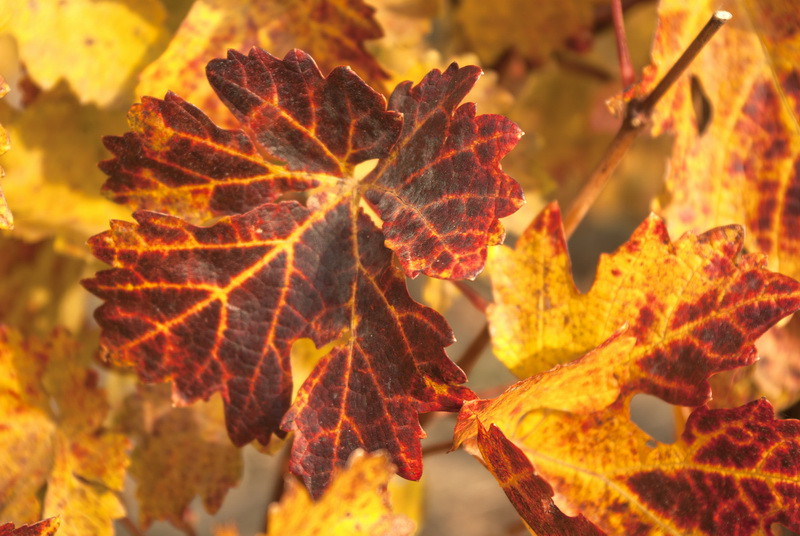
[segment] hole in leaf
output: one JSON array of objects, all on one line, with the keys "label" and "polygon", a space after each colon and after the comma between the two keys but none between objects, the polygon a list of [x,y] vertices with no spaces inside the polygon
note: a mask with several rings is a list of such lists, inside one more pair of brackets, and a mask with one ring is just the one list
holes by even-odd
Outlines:
[{"label": "hole in leaf", "polygon": [[771,533],[778,536],[798,536],[797,533],[793,531],[781,524],[777,523],[773,523],[771,526]]},{"label": "hole in leaf", "polygon": [[633,397],[630,404],[631,420],[652,439],[653,445],[649,441],[647,446],[655,446],[656,442],[670,444],[675,442],[675,428],[674,407],[660,399],[650,395],[638,394]]},{"label": "hole in leaf", "polygon": [[696,76],[691,75],[691,90],[692,102],[698,129],[698,133],[701,135],[705,132],[713,116],[713,107],[700,81]]},{"label": "hole in leaf", "polygon": [[337,339],[328,343],[320,348],[317,348],[312,340],[308,338],[303,338],[296,340],[292,346],[290,355],[292,372],[293,390],[292,399],[295,398],[299,389],[322,358],[336,347],[347,343],[351,338],[348,330],[340,335]]}]

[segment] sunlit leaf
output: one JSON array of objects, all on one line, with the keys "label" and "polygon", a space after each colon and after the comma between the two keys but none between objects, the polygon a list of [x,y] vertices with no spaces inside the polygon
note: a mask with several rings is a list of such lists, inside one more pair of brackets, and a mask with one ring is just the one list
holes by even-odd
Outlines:
[{"label": "sunlit leaf", "polygon": [[553,502],[553,489],[545,480],[538,475],[523,451],[506,438],[501,430],[493,425],[487,430],[479,425],[477,442],[484,461],[501,486],[512,503],[525,521],[532,534],[536,536],[597,536],[605,534],[583,516],[569,517],[563,514]]},{"label": "sunlit leaf", "polygon": [[763,257],[757,254],[742,254],[742,229],[736,226],[720,227],[697,236],[688,234],[672,242],[662,220],[652,214],[614,254],[602,255],[593,287],[583,295],[575,289],[558,207],[550,205],[535,220],[514,248],[494,248],[490,264],[496,302],[488,311],[496,355],[521,378],[569,362],[600,344],[624,324],[628,326],[627,334],[638,339],[633,351],[608,364],[627,391],[638,390],[662,397],[672,403],[690,406],[705,403],[711,393],[707,379],[714,373],[750,364],[756,357],[754,341],[778,320],[800,308],[800,284],[788,277],[765,270]]},{"label": "sunlit leaf", "polygon": [[[774,522],[798,531],[798,471],[800,459],[800,423],[794,420],[775,420],[771,405],[763,399],[735,409],[712,410],[702,407],[692,412],[680,441],[672,445],[656,444],[629,419],[627,403],[621,402],[603,411],[582,416],[548,409],[537,404],[534,383],[522,419],[498,427],[528,458],[537,472],[563,497],[568,505],[611,534],[649,534],[716,535],[720,534],[769,535]],[[466,403],[460,417],[461,421],[478,419],[486,426],[493,422],[494,415],[481,412],[476,416],[470,411],[485,400]]]}]

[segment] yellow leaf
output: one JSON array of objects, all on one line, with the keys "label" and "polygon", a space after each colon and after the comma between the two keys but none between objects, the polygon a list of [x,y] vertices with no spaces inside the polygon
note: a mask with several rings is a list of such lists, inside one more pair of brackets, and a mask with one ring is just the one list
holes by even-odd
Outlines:
[{"label": "yellow leaf", "polygon": [[51,91],[40,94],[31,105],[23,110],[17,110],[0,103],[0,122],[6,125],[14,142],[14,149],[3,156],[3,165],[9,173],[9,179],[3,185],[6,196],[15,213],[15,235],[28,240],[37,240],[56,235],[58,247],[80,255],[87,255],[85,243],[87,237],[105,228],[110,219],[128,218],[128,211],[102,197],[99,192],[105,176],[97,169],[97,163],[108,155],[101,142],[102,135],[111,132],[122,132],[125,127],[125,112],[108,112],[91,105],[81,105],[62,83]]},{"label": "yellow leaf", "polygon": [[[659,103],[654,120],[654,133],[670,131],[676,134],[666,185],[666,192],[656,207],[662,208],[672,230],[677,233],[732,223],[743,223],[748,227],[744,245],[750,250],[768,254],[771,268],[800,279],[800,176],[798,172],[800,160],[800,75],[797,67],[800,50],[800,11],[796,2],[745,0],[686,2],[678,0],[665,0],[659,4],[659,24],[653,49],[654,68],[650,72],[649,80],[657,80],[671,65],[715,9],[726,8],[734,18],[721,29],[689,67],[689,71]],[[693,100],[705,100],[710,107],[710,117],[696,112]]]},{"label": "yellow leaf", "polygon": [[104,432],[101,425],[108,410],[104,392],[96,387],[96,373],[79,361],[75,342],[64,332],[58,331],[45,341],[24,338],[9,328],[0,328],[0,426],[0,466],[4,468],[0,476],[0,518],[30,523],[47,516],[59,516],[62,523],[59,535],[113,535],[112,520],[126,515],[117,495],[121,491],[127,462],[127,439],[119,434]]},{"label": "yellow leaf", "polygon": [[387,484],[394,470],[384,454],[366,454],[357,450],[351,457],[347,468],[338,472],[334,477],[331,485],[318,501],[314,502],[306,490],[295,480],[288,480],[286,490],[280,502],[271,506],[269,511],[268,536],[290,535],[301,536],[323,534],[335,536],[397,536],[414,534],[414,523],[404,516],[394,513],[387,492]]},{"label": "yellow leaf", "polygon": [[474,450],[473,440],[478,434],[478,422],[495,424],[503,430],[510,430],[525,418],[529,412],[540,408],[579,414],[588,414],[610,406],[619,398],[621,387],[618,377],[618,362],[624,360],[637,342],[634,338],[625,336],[622,332],[612,337],[602,345],[569,364],[556,366],[545,373],[537,374],[514,384],[500,396],[492,400],[480,400],[470,403],[462,413],[455,434],[455,447],[466,441],[470,442],[469,449]]},{"label": "yellow leaf", "polygon": [[84,276],[86,264],[83,260],[56,252],[52,240],[35,243],[27,243],[11,237],[0,237],[0,279],[4,283],[0,288],[0,322],[15,326],[24,326],[27,333],[42,335],[48,334],[59,324],[77,333],[83,328],[87,320],[88,296],[79,284],[80,277]]},{"label": "yellow leaf", "polygon": [[800,307],[800,285],[788,277],[767,271],[761,255],[739,255],[742,245],[742,229],[734,226],[716,228],[698,236],[688,234],[672,242],[661,219],[652,214],[615,253],[601,255],[594,285],[586,295],[578,292],[573,283],[570,262],[558,208],[551,204],[537,217],[513,249],[498,246],[490,251],[489,268],[494,288],[495,304],[487,310],[496,356],[522,378],[568,362],[601,344],[623,325],[630,326],[626,334],[636,338],[638,344],[630,351],[609,364],[619,382],[627,384],[625,391],[637,388],[673,403],[689,406],[703,404],[711,393],[707,378],[716,373],[752,363],[755,359],[754,341],[770,326]]},{"label": "yellow leaf", "polygon": [[[9,229],[13,228],[13,218],[6,202],[2,189],[0,189],[0,229]],[[4,154],[10,147],[10,140],[7,132],[0,123],[0,155]],[[9,92],[9,87],[1,75],[0,77],[0,98],[4,97]],[[0,179],[5,175],[4,170],[0,166]]]},{"label": "yellow leaf", "polygon": [[131,80],[150,48],[161,36],[166,15],[160,0],[60,0],[55,1],[9,2],[10,16],[5,27],[0,29],[0,33],[9,33],[17,39],[21,58],[31,76],[45,91],[54,88],[61,79],[66,80],[83,103],[93,102],[103,107],[111,104]]},{"label": "yellow leaf", "polygon": [[381,37],[381,29],[374,20],[373,9],[360,0],[292,0],[277,2],[270,0],[196,0],[165,52],[144,70],[136,90],[137,95],[162,96],[168,91],[172,91],[204,110],[218,123],[233,122],[230,114],[215,96],[205,79],[205,66],[212,59],[226,56],[228,48],[247,53],[252,46],[260,47],[280,58],[293,48],[301,48],[314,57],[325,75],[338,65],[349,65],[372,86],[381,88],[388,76],[364,48],[364,41]]},{"label": "yellow leaf", "polygon": [[[680,440],[673,445],[657,444],[630,420],[630,395],[599,411],[585,412],[586,407],[565,407],[555,395],[564,366],[517,383],[496,399],[468,401],[462,409],[454,438],[475,454],[479,428],[494,424],[525,454],[535,469],[557,492],[572,512],[580,512],[610,534],[689,535],[733,534],[737,528],[748,534],[767,534],[774,521],[795,528],[797,466],[794,461],[800,444],[800,423],[775,420],[772,406],[763,399],[738,408],[721,410],[698,409],[690,416]],[[574,389],[589,390],[598,370],[596,361],[583,359],[573,364],[569,380],[576,382]],[[605,352],[606,369],[614,358],[612,352]]]}]

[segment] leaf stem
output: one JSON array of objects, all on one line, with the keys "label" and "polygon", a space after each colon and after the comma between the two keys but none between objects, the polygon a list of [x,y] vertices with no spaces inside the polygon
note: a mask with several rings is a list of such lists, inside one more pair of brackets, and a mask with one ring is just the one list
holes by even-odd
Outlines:
[{"label": "leaf stem", "polygon": [[649,119],[653,109],[659,100],[680,76],[705,45],[722,25],[732,18],[728,11],[717,11],[679,58],[672,67],[645,98],[640,100],[631,100],[628,104],[623,122],[600,162],[573,202],[564,219],[564,227],[567,238],[572,235],[605,186],[611,175]]},{"label": "leaf stem", "polygon": [[490,341],[490,336],[488,323],[486,323],[464,352],[457,362],[458,366],[468,375],[474,367],[481,355],[484,349]]},{"label": "leaf stem", "polygon": [[732,18],[731,12],[719,10],[715,12],[703,28],[685,50],[672,67],[645,99],[641,101],[638,112],[648,117],[658,101],[683,73],[693,60],[721,27]]},{"label": "leaf stem", "polygon": [[452,449],[453,443],[452,439],[427,446],[422,449],[422,456],[425,457],[436,454],[448,452]]},{"label": "leaf stem", "polygon": [[454,285],[476,309],[485,314],[489,304],[490,303],[466,282],[461,280],[451,281]]},{"label": "leaf stem", "polygon": [[635,75],[630,54],[625,30],[623,13],[622,0],[611,0],[611,6],[612,20],[616,39],[621,80],[624,90],[635,83]]}]

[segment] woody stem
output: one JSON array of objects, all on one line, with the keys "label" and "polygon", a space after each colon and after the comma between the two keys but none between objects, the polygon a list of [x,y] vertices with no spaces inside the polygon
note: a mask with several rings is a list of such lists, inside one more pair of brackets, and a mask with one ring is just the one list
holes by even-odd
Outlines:
[{"label": "woody stem", "polygon": [[656,104],[676,81],[711,38],[732,17],[728,11],[716,11],[708,22],[655,87],[645,98],[640,100],[634,99],[628,103],[623,121],[618,131],[600,162],[573,202],[564,219],[564,227],[567,238],[572,235],[600,194],[619,163],[627,152],[637,136],[647,123]]}]

